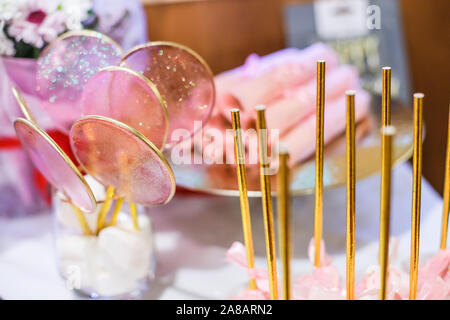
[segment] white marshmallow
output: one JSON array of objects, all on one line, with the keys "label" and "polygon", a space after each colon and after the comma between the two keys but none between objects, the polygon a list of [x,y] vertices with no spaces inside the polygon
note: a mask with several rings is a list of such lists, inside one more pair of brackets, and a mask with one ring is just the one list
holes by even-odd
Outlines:
[{"label": "white marshmallow", "polygon": [[110,297],[128,293],[132,291],[137,289],[137,279],[131,275],[124,274],[111,272],[99,272],[95,274],[95,284],[94,286],[95,290],[98,294],[106,297]]},{"label": "white marshmallow", "polygon": [[135,276],[140,277],[147,275],[152,251],[149,234],[142,231],[131,231],[115,226],[103,229],[99,234],[98,239],[98,255],[103,259],[115,266],[124,272],[129,272],[135,274]]},{"label": "white marshmallow", "polygon": [[56,248],[59,258],[59,262],[61,271],[66,278],[73,277],[79,277],[79,279],[72,279],[76,282],[78,282],[80,287],[90,287],[92,280],[92,274],[90,262],[96,257],[97,238],[93,236],[75,235],[63,235],[56,240]]},{"label": "white marshmallow", "polygon": [[106,190],[104,186],[96,180],[90,175],[83,176],[90,187],[93,193],[96,200],[98,201],[102,201],[106,199]]},{"label": "white marshmallow", "polygon": [[[60,224],[67,228],[73,229],[75,231],[82,233],[83,231],[80,222],[77,217],[77,216],[72,207],[69,203],[57,199],[54,204],[56,212],[57,220]],[[91,213],[84,213],[85,218],[91,231],[95,231],[97,227],[98,214],[101,206],[97,206],[96,210]]]},{"label": "white marshmallow", "polygon": [[[93,236],[62,234],[56,239],[56,247],[60,261],[60,269],[66,278],[80,277],[79,281],[74,283],[80,285],[81,289],[92,290],[102,296],[109,297],[125,294],[137,289],[139,282],[149,276],[150,262],[153,252],[151,232],[151,221],[146,215],[140,215],[138,221],[140,228],[139,232],[134,230],[130,215],[120,211],[116,226],[104,228],[97,237]],[[70,215],[72,208],[68,204],[65,212],[61,213],[64,206],[58,207],[60,222],[73,228],[77,226],[78,220],[73,220],[74,214]],[[93,231],[97,220],[91,227]]]}]

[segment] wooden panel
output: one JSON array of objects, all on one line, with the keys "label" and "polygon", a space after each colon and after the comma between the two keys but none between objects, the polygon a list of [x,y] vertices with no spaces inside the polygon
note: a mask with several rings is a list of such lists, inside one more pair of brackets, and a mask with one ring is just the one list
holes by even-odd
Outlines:
[{"label": "wooden panel", "polygon": [[448,16],[450,9],[450,1],[444,0],[425,1],[421,0],[402,0],[403,23],[412,77],[412,90],[425,93],[424,112],[426,127],[426,137],[423,148],[423,175],[428,179],[438,192],[442,192],[445,157],[445,153],[450,93],[450,20]]},{"label": "wooden panel", "polygon": [[[310,0],[204,0],[202,1],[184,1],[176,4],[172,3],[146,4],[149,29],[149,35],[152,40],[168,40],[175,41],[188,45],[201,54],[209,62],[215,74],[241,64],[249,53],[266,54],[282,48],[284,44],[281,9],[284,3],[311,2]],[[425,1],[421,0],[400,0],[407,49],[412,78],[412,90],[423,91],[426,95],[424,115],[427,126],[427,135],[424,144],[423,172],[425,176],[440,193],[442,188],[445,157],[445,144],[449,104],[450,54],[450,20],[447,15],[450,10],[450,0]],[[178,0],[142,0],[146,1],[167,1],[172,2]]]},{"label": "wooden panel", "polygon": [[192,48],[205,58],[212,68],[213,72],[217,73],[234,67],[243,63],[245,58],[251,53],[266,54],[282,48],[284,44],[281,15],[281,2],[277,0],[206,0],[208,1],[185,2],[174,4],[163,4],[147,5],[146,10],[148,21],[148,29],[150,40],[167,40],[179,42]]}]

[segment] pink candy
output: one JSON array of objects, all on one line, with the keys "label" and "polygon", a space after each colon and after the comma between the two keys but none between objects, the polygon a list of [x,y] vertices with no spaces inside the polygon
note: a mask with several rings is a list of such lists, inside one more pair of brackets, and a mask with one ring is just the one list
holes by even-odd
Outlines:
[{"label": "pink candy", "polygon": [[[313,269],[311,273],[298,277],[293,284],[292,292],[294,300],[340,300],[345,299],[345,291],[341,284],[338,270],[333,266],[331,257],[326,253],[325,246],[322,240],[321,247],[321,267]],[[417,299],[422,300],[450,299],[450,250],[442,250],[420,267],[419,272],[418,292]],[[258,269],[251,270],[247,269],[245,248],[243,244],[235,241],[227,253],[227,261],[247,271],[249,278],[255,278],[257,283],[257,290],[246,289],[233,298],[238,300],[261,299],[270,299],[267,271]],[[387,300],[409,300],[409,274],[393,266],[389,266],[389,272],[387,288]],[[355,291],[355,298],[359,300],[379,300],[380,276],[380,270],[378,266],[368,267],[366,274],[356,286]],[[395,259],[398,242],[391,238],[391,260]],[[312,238],[308,248],[308,255],[312,264],[314,255],[314,243]]]},{"label": "pink candy", "polygon": [[[325,253],[325,246],[322,240],[321,262],[322,267],[314,269],[312,273],[300,277],[294,282],[293,291],[293,299],[300,300],[314,300],[321,299],[334,300],[345,299],[340,284],[339,274],[336,268],[331,265],[332,259]],[[267,271],[258,269],[251,270],[247,269],[245,248],[243,244],[239,242],[234,242],[232,246],[227,253],[227,261],[243,269],[247,270],[249,278],[256,278],[257,290],[247,289],[237,295],[234,299],[270,299]],[[308,251],[310,260],[314,254],[313,241],[311,240]]]}]

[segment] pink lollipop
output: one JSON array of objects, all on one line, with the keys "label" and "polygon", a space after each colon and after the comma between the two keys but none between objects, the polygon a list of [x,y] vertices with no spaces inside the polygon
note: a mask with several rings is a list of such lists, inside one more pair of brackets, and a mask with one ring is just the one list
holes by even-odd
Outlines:
[{"label": "pink lollipop", "polygon": [[146,205],[163,204],[169,202],[175,193],[175,180],[173,171],[157,147],[152,144],[147,138],[131,127],[116,120],[100,116],[87,116],[76,121],[73,126],[70,133],[71,146],[75,155],[86,170],[90,174],[103,184],[114,187],[118,195],[128,201]]},{"label": "pink lollipop", "polygon": [[51,137],[30,120],[19,118],[14,123],[16,134],[24,149],[30,157],[36,167],[54,187],[62,191],[72,201],[74,205],[86,212],[92,212],[95,208],[96,204],[94,196],[86,181],[70,159],[54,141]]},{"label": "pink lollipop", "polygon": [[167,42],[151,42],[134,48],[123,57],[122,64],[142,74],[155,84],[166,104],[168,110],[170,122],[168,148],[179,142],[171,139],[171,133],[177,129],[187,129],[190,134],[194,134],[194,121],[201,121],[203,126],[209,118],[214,104],[215,94],[213,75],[209,67],[201,57],[190,49],[179,44]]},{"label": "pink lollipop", "polygon": [[169,124],[167,111],[163,101],[157,89],[148,79],[129,69],[125,68],[112,66],[101,70],[94,75],[86,84],[81,99],[81,106],[83,115],[101,115],[118,120],[128,125],[141,133],[160,149],[164,146],[167,136]]},{"label": "pink lollipop", "polygon": [[83,30],[65,33],[44,49],[37,60],[38,66],[36,77],[36,90],[38,94],[42,99],[44,108],[47,109],[58,127],[68,132],[74,120],[80,117],[81,113],[79,104],[82,90],[89,79],[100,69],[109,66],[119,64],[122,53],[120,46],[103,34],[93,31]]}]

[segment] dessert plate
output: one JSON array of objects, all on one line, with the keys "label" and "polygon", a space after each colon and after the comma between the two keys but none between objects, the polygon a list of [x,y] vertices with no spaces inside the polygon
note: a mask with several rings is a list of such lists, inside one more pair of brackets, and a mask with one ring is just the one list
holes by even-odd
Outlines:
[{"label": "dessert plate", "polygon": [[[204,164],[198,165],[193,164],[187,165],[172,164],[178,185],[189,190],[212,194],[228,196],[239,196],[236,174],[234,165],[216,164],[208,165]],[[359,180],[377,173],[380,171],[381,140],[379,131],[381,114],[381,107],[372,103],[369,117],[357,124],[355,134],[357,139],[356,150],[356,178]],[[391,118],[392,123],[396,128],[396,134],[393,147],[393,163],[398,164],[408,160],[412,154],[412,111],[399,102],[392,102]],[[345,131],[341,135],[325,146],[324,155],[324,174],[323,179],[325,189],[346,184],[345,147]],[[291,169],[291,179],[290,188],[292,195],[310,194],[314,192],[315,174],[315,164],[313,156]],[[248,196],[257,197],[261,196],[259,180],[259,166],[246,166],[247,172]],[[272,195],[276,194],[276,175],[272,175]],[[372,101],[380,101],[380,97],[374,97]]]}]

